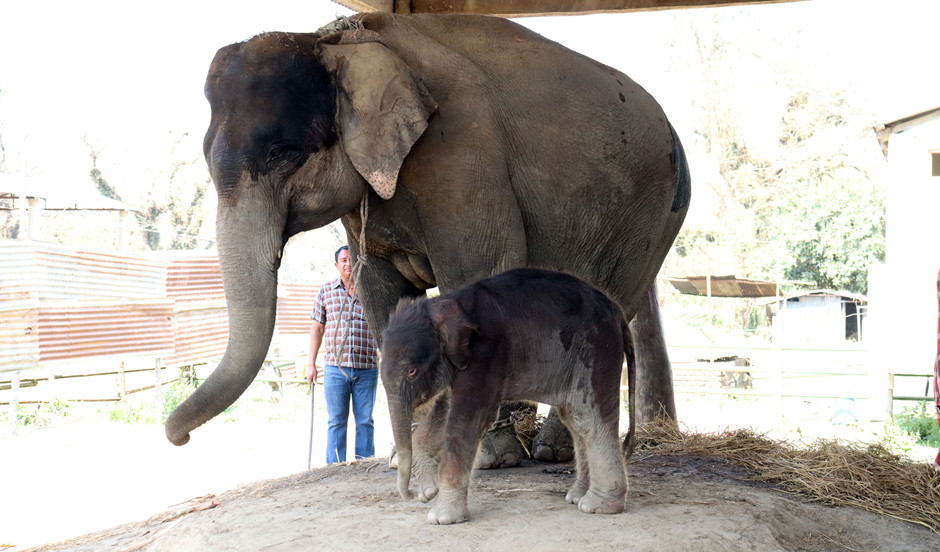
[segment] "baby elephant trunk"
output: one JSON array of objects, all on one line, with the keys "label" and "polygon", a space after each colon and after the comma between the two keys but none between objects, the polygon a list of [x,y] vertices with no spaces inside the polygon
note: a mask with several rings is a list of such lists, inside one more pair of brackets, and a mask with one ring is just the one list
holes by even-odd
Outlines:
[{"label": "baby elephant trunk", "polygon": [[392,410],[391,418],[396,448],[396,452],[398,456],[398,465],[397,484],[398,490],[403,500],[407,500],[412,497],[409,488],[412,466],[412,437],[411,433],[412,417],[410,412],[404,412],[399,409]]}]

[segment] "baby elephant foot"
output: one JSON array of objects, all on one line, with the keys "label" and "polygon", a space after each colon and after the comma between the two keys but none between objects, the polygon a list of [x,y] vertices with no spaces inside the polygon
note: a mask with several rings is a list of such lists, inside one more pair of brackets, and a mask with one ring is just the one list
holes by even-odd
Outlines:
[{"label": "baby elephant foot", "polygon": [[588,513],[614,514],[623,512],[625,508],[625,490],[614,491],[610,493],[601,492],[591,489],[578,501],[578,507],[581,512]]},{"label": "baby elephant foot", "polygon": [[418,491],[417,496],[420,501],[426,503],[433,499],[438,494],[438,463],[430,461],[423,461],[419,464],[415,464],[415,476]]},{"label": "baby elephant foot", "polygon": [[421,502],[426,503],[433,499],[438,493],[438,488],[435,486],[426,486],[422,485],[418,493],[418,497]]},{"label": "baby elephant foot", "polygon": [[565,499],[568,504],[578,504],[582,497],[586,495],[588,488],[587,482],[577,481],[570,489],[566,495]]},{"label": "baby elephant foot", "polygon": [[464,522],[469,519],[469,513],[467,505],[467,489],[445,489],[440,491],[438,500],[434,506],[429,510],[428,517],[429,524],[447,525]]}]

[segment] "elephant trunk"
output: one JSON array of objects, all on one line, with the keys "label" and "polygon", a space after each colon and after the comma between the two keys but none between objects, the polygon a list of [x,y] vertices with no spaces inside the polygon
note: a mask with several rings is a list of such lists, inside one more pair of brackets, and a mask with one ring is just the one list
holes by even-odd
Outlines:
[{"label": "elephant trunk", "polygon": [[[251,197],[252,193],[244,193],[237,200],[220,198],[219,214],[217,220],[218,249],[229,319],[229,334],[227,348],[219,365],[194,393],[175,409],[166,420],[165,429],[168,440],[176,446],[187,444],[191,431],[219,414],[237,400],[250,384],[260,369],[268,352],[275,324],[277,295],[277,272],[283,240],[280,233],[284,223],[269,215],[275,210],[258,206],[272,204]],[[256,185],[255,190],[264,188]]]},{"label": "elephant trunk", "polygon": [[389,402],[390,408],[390,415],[398,460],[397,488],[403,500],[408,500],[412,496],[409,489],[413,461],[412,448],[412,412],[407,406],[402,407],[393,403],[397,402],[393,400]]}]

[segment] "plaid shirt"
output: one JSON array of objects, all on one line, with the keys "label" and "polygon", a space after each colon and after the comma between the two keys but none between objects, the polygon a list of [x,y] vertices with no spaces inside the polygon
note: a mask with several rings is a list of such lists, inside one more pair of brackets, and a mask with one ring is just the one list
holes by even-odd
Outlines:
[{"label": "plaid shirt", "polygon": [[[361,304],[357,296],[355,299],[349,298],[340,278],[321,286],[311,315],[312,319],[325,325],[325,331],[323,343],[326,355],[323,364],[361,369],[377,369],[376,356],[377,346],[365,320]],[[343,340],[348,328],[348,332],[343,353],[343,362],[337,365],[336,356],[343,344]],[[350,303],[352,303],[352,319],[350,324]]]}]

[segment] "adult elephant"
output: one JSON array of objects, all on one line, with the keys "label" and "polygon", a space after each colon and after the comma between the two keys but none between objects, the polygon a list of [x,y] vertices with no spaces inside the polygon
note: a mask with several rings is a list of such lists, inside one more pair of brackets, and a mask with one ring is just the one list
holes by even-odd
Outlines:
[{"label": "adult elephant", "polygon": [[[203,150],[218,194],[217,241],[230,322],[228,347],[218,368],[166,421],[167,438],[177,446],[188,442],[190,432],[231,405],[250,384],[266,356],[275,323],[277,273],[283,248],[289,237],[342,218],[353,254],[364,263],[358,287],[370,326],[380,336],[400,297],[421,295],[435,285],[445,291],[513,267],[534,266],[570,272],[601,288],[619,302],[629,320],[648,291],[686,214],[690,196],[689,172],[682,146],[658,103],[626,75],[567,49],[505,19],[471,16],[369,14],[342,19],[311,34],[268,33],[220,49],[210,67],[205,90],[212,112]],[[672,403],[669,369],[639,374],[638,400],[650,410]]]}]

